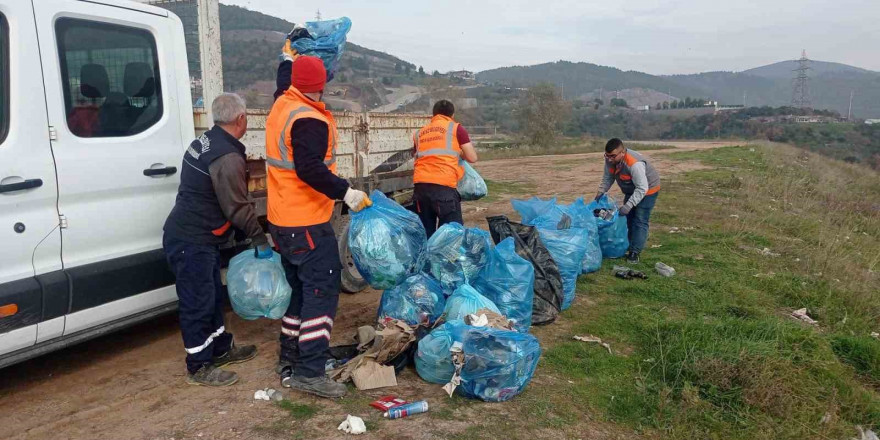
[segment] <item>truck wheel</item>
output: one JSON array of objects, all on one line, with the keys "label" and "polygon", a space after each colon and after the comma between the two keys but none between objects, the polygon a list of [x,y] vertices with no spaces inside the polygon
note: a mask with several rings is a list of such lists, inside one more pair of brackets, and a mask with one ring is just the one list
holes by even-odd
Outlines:
[{"label": "truck wheel", "polygon": [[348,242],[348,238],[350,222],[350,218],[345,215],[344,227],[341,228],[342,232],[339,238],[339,252],[343,267],[341,275],[341,289],[343,292],[353,294],[361,291],[368,287],[367,281],[362,277],[354,263],[350,250]]}]

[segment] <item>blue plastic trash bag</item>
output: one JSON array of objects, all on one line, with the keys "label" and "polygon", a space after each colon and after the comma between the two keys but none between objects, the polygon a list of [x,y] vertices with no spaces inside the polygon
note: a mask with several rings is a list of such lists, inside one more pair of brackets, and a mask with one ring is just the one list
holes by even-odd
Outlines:
[{"label": "blue plastic trash bag", "polygon": [[470,398],[475,398],[491,402],[499,402],[508,400],[522,392],[532,378],[541,354],[541,348],[537,339],[530,334],[484,327],[464,326],[460,331],[454,332],[453,337],[463,342],[464,363],[460,373],[461,383],[456,392]]},{"label": "blue plastic trash bag", "polygon": [[618,258],[623,256],[629,246],[627,225],[626,218],[619,216],[619,209],[615,200],[606,194],[601,196],[598,201],[594,201],[587,205],[588,210],[592,212],[599,209],[605,209],[613,211],[613,217],[608,220],[600,217],[596,217],[599,234],[599,242],[603,258]]},{"label": "blue plastic trash bag", "polygon": [[462,321],[445,322],[419,341],[414,359],[416,370],[420,377],[430,383],[445,385],[452,379],[455,368],[452,362],[451,355],[449,350],[456,339],[455,335],[459,334],[465,325]]},{"label": "blue plastic trash bag", "polygon": [[442,283],[445,289],[452,290],[474,278],[488,261],[489,253],[493,246],[489,232],[476,228],[465,228],[457,223],[449,223],[440,227],[432,236],[427,244],[427,258],[431,274]]},{"label": "blue plastic trash bag", "polygon": [[521,217],[521,223],[526,224],[531,224],[531,221],[544,213],[551,208],[556,205],[557,200],[555,197],[548,200],[543,200],[537,197],[533,197],[527,200],[522,200],[514,199],[510,201],[515,211],[519,213]]},{"label": "blue plastic trash bag", "polygon": [[481,271],[473,284],[474,288],[495,304],[504,316],[511,320],[515,321],[515,329],[521,332],[528,332],[531,324],[534,293],[534,268],[531,262],[517,255],[513,237],[508,237],[500,242],[491,254],[490,261]]},{"label": "blue plastic trash bag", "polygon": [[458,181],[457,188],[462,200],[469,201],[479,200],[488,194],[487,186],[484,180],[470,164],[462,160],[460,163],[464,170],[464,176]]},{"label": "blue plastic trash bag", "polygon": [[577,277],[581,272],[583,259],[587,249],[588,238],[585,229],[573,228],[560,230],[538,227],[538,231],[542,242],[547,249],[558,266],[562,278],[564,295],[562,310],[569,308],[575,297]]},{"label": "blue plastic trash bag", "polygon": [[467,315],[476,313],[481,309],[485,308],[496,313],[503,314],[493,302],[470,286],[466,284],[457,288],[453,294],[446,301],[446,306],[444,312],[446,321],[464,320]]},{"label": "blue plastic trash bag", "polygon": [[362,276],[373,288],[381,290],[389,289],[399,284],[410,275],[420,272],[425,264],[425,253],[427,246],[426,232],[417,215],[389,199],[377,189],[371,194],[372,206],[351,214],[352,218],[349,230],[349,245],[355,265]]},{"label": "blue plastic trash bag", "polygon": [[280,319],[286,311],[290,302],[292,290],[286,279],[280,255],[274,252],[270,259],[257,259],[252,248],[238,254],[230,260],[227,273],[227,284],[230,301],[235,312],[244,319],[253,320],[262,317],[273,319]]},{"label": "blue plastic trash bag", "polygon": [[304,25],[309,35],[302,36],[291,40],[291,47],[296,50],[298,54],[318,57],[322,60],[327,72],[327,81],[332,80],[344,51],[347,34],[351,28],[351,20],[347,17],[342,17],[338,19],[308,22]]},{"label": "blue plastic trash bag", "polygon": [[587,250],[582,265],[582,274],[591,273],[597,271],[601,268],[602,258],[602,254],[598,230],[597,220],[591,211],[584,202],[583,198],[579,198],[569,205],[563,208],[572,216],[572,222],[574,227],[585,229],[588,237],[587,246]]},{"label": "blue plastic trash bag", "polygon": [[378,320],[381,321],[387,317],[403,321],[412,326],[423,324],[430,326],[441,316],[445,308],[445,296],[440,283],[429,275],[423,273],[419,273],[406,278],[401,284],[383,292],[378,312]]}]

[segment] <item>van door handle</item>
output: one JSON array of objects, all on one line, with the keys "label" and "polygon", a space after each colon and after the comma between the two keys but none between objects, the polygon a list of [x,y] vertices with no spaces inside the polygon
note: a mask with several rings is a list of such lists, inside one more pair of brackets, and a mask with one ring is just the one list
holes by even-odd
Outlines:
[{"label": "van door handle", "polygon": [[169,166],[162,168],[150,168],[143,170],[144,177],[145,176],[151,177],[155,176],[166,175],[166,176],[175,174],[177,172],[177,168],[173,166]]},{"label": "van door handle", "polygon": [[40,179],[29,179],[21,182],[4,184],[0,184],[0,193],[3,193],[17,191],[36,188],[43,185],[43,181]]}]

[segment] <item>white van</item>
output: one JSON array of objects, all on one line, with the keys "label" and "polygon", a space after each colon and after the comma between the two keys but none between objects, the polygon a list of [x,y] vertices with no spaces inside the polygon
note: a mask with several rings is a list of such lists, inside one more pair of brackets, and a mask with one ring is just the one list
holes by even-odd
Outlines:
[{"label": "white van", "polygon": [[[175,200],[183,151],[193,138],[195,129],[183,25],[178,17],[164,9],[133,2],[109,0],[0,0],[0,368],[176,309],[177,297],[161,245],[163,223]],[[428,119],[417,115],[342,115],[340,120],[350,119],[351,131],[341,135],[340,150],[349,157],[347,177],[364,189],[377,188],[388,193],[411,187],[412,160],[404,152],[411,148],[410,134]],[[253,145],[248,145],[249,167],[264,171],[262,145],[265,112],[248,115],[264,121],[251,121]],[[370,133],[381,138],[370,150]],[[372,116],[378,129],[370,129],[367,123]],[[196,112],[196,120],[204,119],[204,113]],[[253,197],[261,198],[258,184]]]}]

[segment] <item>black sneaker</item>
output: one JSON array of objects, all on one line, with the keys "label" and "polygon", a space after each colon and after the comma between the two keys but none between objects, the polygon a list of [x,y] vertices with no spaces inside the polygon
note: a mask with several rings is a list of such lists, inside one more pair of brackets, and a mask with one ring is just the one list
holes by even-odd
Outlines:
[{"label": "black sneaker", "polygon": [[274,370],[276,374],[281,375],[282,375],[283,372],[285,368],[291,368],[292,370],[292,365],[290,362],[286,361],[279,360]]},{"label": "black sneaker", "polygon": [[290,376],[286,383],[283,379],[281,383],[285,386],[322,397],[329,398],[339,398],[343,397],[348,393],[345,385],[332,380],[325,375],[322,375],[317,377],[311,378],[299,376]]},{"label": "black sneaker", "polygon": [[206,364],[194,374],[189,374],[187,378],[187,383],[193,385],[201,385],[215,387],[220,387],[232,385],[239,380],[239,376],[235,372],[226,371],[211,364]]},{"label": "black sneaker", "polygon": [[627,262],[633,264],[637,264],[640,262],[639,257],[639,253],[637,252],[627,252],[626,256],[625,254],[626,260]]},{"label": "black sneaker", "polygon": [[280,379],[282,387],[289,388],[291,387],[290,382],[293,375],[293,368],[291,365],[280,362],[277,368],[276,366],[276,371],[280,375]]},{"label": "black sneaker", "polygon": [[236,346],[233,344],[225,354],[211,359],[216,367],[220,367],[232,364],[242,363],[252,359],[257,355],[257,347],[254,345],[240,346]]}]

